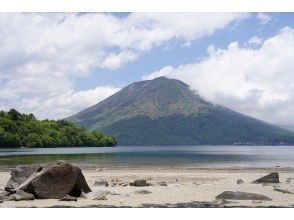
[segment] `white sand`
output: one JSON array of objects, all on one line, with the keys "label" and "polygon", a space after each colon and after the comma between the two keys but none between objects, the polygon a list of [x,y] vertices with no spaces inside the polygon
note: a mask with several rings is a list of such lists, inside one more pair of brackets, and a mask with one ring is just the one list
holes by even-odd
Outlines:
[{"label": "white sand", "polygon": [[[169,168],[149,168],[125,169],[114,170],[89,169],[83,170],[86,179],[93,192],[86,195],[86,198],[79,198],[77,202],[62,202],[53,199],[47,200],[22,201],[18,202],[12,201],[5,201],[0,204],[0,207],[39,207],[62,206],[84,207],[91,206],[103,206],[107,205],[139,207],[145,204],[175,206],[179,203],[183,203],[186,206],[197,206],[197,202],[215,203],[220,205],[221,201],[216,201],[215,197],[219,194],[227,190],[234,191],[240,191],[261,194],[270,197],[272,201],[230,201],[225,205],[230,206],[279,206],[290,207],[294,206],[294,194],[284,194],[280,192],[274,191],[274,185],[263,186],[263,185],[249,183],[256,179],[265,175],[273,171],[277,171],[277,169],[230,169],[226,168],[222,169],[187,169],[183,168],[179,169]],[[118,178],[121,182],[128,183],[139,178],[152,179],[149,181],[153,186],[144,187],[124,186],[118,186],[100,187],[94,186],[94,182],[102,179],[111,182],[113,178]],[[288,190],[294,193],[294,181],[289,184],[285,183],[287,178],[294,178],[294,169],[278,169],[281,183],[277,185],[281,189]],[[107,200],[93,200],[101,190],[106,190],[112,193],[116,193],[119,195],[107,195]],[[9,171],[0,173],[0,189],[3,189],[10,177]],[[136,190],[147,190],[151,192],[150,194],[135,194]],[[168,182],[168,186],[160,186],[158,183],[162,181]],[[236,183],[237,179],[243,179],[245,183],[240,185]]]}]

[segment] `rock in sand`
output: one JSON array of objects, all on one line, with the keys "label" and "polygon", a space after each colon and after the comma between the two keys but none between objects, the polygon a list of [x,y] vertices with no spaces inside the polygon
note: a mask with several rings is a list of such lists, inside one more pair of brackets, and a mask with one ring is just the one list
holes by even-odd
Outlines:
[{"label": "rock in sand", "polygon": [[106,196],[104,195],[100,195],[98,196],[93,199],[94,200],[108,200]]},{"label": "rock in sand", "polygon": [[259,184],[263,183],[262,184],[266,183],[264,184],[271,183],[269,184],[274,183],[280,183],[279,178],[279,174],[276,172],[272,172],[274,173],[271,173],[254,181],[252,183]]},{"label": "rock in sand", "polygon": [[276,188],[275,188],[272,190],[286,194],[294,194],[293,192],[287,190]]},{"label": "rock in sand", "polygon": [[35,198],[33,194],[28,193],[21,190],[19,191],[14,194],[10,195],[10,197],[12,197],[14,201],[21,201],[34,200]]},{"label": "rock in sand", "polygon": [[251,193],[236,191],[225,191],[217,196],[216,199],[229,200],[257,200],[270,201],[273,200],[268,197],[263,195]]},{"label": "rock in sand", "polygon": [[147,190],[139,190],[134,192],[137,194],[151,194],[151,192]]},{"label": "rock in sand", "polygon": [[33,200],[35,199],[33,194],[27,193],[21,190],[20,190],[15,193],[11,194],[9,192],[3,193],[1,193],[0,198],[0,200],[5,201],[18,201],[29,200]]},{"label": "rock in sand", "polygon": [[148,183],[147,182],[145,179],[138,179],[140,180],[136,180],[128,185],[138,187],[150,186],[152,184]]},{"label": "rock in sand", "polygon": [[290,184],[290,183],[294,182],[294,178],[288,178],[287,177],[286,184]]},{"label": "rock in sand", "polygon": [[[60,199],[65,196],[69,195],[77,197],[83,192],[87,193],[91,191],[82,173],[80,168],[72,165],[72,164],[61,161],[56,161],[58,162],[51,163],[44,166],[37,165],[24,167],[18,167],[11,172],[11,178],[8,182],[7,187],[10,190],[5,190],[11,193],[11,192],[13,188],[16,192],[12,192],[15,193],[20,190],[21,190],[27,193],[33,194],[35,198],[40,199]],[[27,178],[28,174],[30,176]]]},{"label": "rock in sand", "polygon": [[167,182],[163,181],[158,184],[161,186],[168,186]]},{"label": "rock in sand", "polygon": [[94,182],[94,186],[109,186],[108,181],[100,180],[102,181],[96,181]]},{"label": "rock in sand", "polygon": [[73,197],[73,196],[68,195],[66,196],[65,196],[58,201],[73,201],[77,202],[77,197]]}]

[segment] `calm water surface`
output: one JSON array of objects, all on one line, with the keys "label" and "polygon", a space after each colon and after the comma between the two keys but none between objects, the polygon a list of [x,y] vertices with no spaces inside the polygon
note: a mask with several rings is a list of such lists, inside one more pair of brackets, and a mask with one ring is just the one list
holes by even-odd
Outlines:
[{"label": "calm water surface", "polygon": [[56,160],[65,160],[78,165],[106,167],[111,166],[123,167],[126,166],[167,166],[190,167],[255,167],[273,167],[277,166],[284,167],[294,167],[294,146],[188,146],[159,147],[125,146],[117,146],[119,147],[97,148],[89,147],[79,148],[44,148],[24,149],[0,148],[0,167],[13,167],[19,164],[44,163]]}]

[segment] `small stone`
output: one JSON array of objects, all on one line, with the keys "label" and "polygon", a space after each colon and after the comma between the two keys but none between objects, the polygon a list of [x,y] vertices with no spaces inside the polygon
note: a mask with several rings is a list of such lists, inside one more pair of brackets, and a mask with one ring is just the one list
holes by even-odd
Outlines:
[{"label": "small stone", "polygon": [[245,182],[241,179],[238,179],[237,182],[237,184],[243,184]]},{"label": "small stone", "polygon": [[151,192],[147,190],[139,190],[134,192],[137,194],[150,194]]},{"label": "small stone", "polygon": [[161,186],[168,186],[167,182],[163,181],[158,184]]},{"label": "small stone", "polygon": [[20,201],[33,200],[35,199],[33,194],[28,193],[20,190],[21,191],[16,192],[16,193],[9,196],[8,200]]},{"label": "small stone", "polygon": [[103,196],[109,195],[113,194],[111,193],[113,192],[106,190],[102,190],[104,191],[98,191],[96,194],[96,196],[100,196],[105,195]]},{"label": "small stone", "polygon": [[123,181],[122,180],[118,178],[115,178],[111,180],[113,185],[120,185],[118,184],[123,183]]},{"label": "small stone", "polygon": [[132,186],[141,187],[146,186],[150,186],[151,184],[146,182],[146,180],[142,179],[138,179],[140,180],[136,180],[133,182],[129,184]]},{"label": "small stone", "polygon": [[58,201],[73,201],[77,202],[77,197],[73,197],[73,196],[68,195],[66,196],[65,196]]},{"label": "small stone", "polygon": [[290,184],[290,183],[294,182],[294,178],[288,178],[287,177],[286,184]]},{"label": "small stone", "polygon": [[98,196],[95,198],[93,199],[96,200],[107,200],[106,196],[105,195],[102,195]]},{"label": "small stone", "polygon": [[276,188],[280,188],[282,186],[279,184],[273,184],[273,187]]},{"label": "small stone", "polygon": [[284,194],[294,194],[294,193],[290,191],[277,188],[275,188],[272,190],[283,193]]},{"label": "small stone", "polygon": [[108,184],[109,186],[108,181],[100,180],[102,181],[96,181],[94,182],[94,186],[108,186]]}]

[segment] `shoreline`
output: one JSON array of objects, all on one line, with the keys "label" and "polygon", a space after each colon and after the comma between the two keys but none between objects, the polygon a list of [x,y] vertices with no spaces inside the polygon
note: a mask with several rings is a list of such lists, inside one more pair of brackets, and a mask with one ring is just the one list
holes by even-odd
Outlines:
[{"label": "shoreline", "polygon": [[[199,172],[218,172],[233,173],[237,172],[241,173],[270,172],[294,173],[294,167],[257,167],[237,166],[233,167],[221,166],[204,166],[198,167],[182,166],[163,166],[153,165],[145,166],[147,165],[127,166],[129,165],[123,166],[121,165],[117,166],[113,165],[109,166],[91,165],[83,165],[72,163],[74,165],[80,167],[83,172],[88,172],[113,171],[117,171],[119,170],[123,172],[142,170],[145,171],[172,171],[170,170],[176,171]],[[8,172],[12,171],[15,167],[6,167],[0,166],[0,172]]]},{"label": "shoreline", "polygon": [[[170,170],[198,172],[239,172],[243,173],[250,172],[281,172],[285,173],[290,172],[294,172],[294,167],[282,167],[278,166],[272,167],[264,167],[242,166],[237,166],[233,167],[225,166],[176,166],[169,165],[165,166],[159,165],[135,165],[137,166],[131,165],[124,165],[126,166],[119,165],[115,166],[115,165],[108,166],[94,165],[82,165],[78,163],[71,163],[79,167],[80,167],[82,171],[94,171],[92,172],[99,171],[115,171],[119,170],[124,171],[139,170],[162,171],[170,171]],[[6,166],[0,166],[0,172],[9,172],[15,168],[10,166],[4,167]],[[24,164],[19,164],[22,165]]]},{"label": "shoreline", "polygon": [[[294,172],[294,168],[275,167],[273,168],[247,168],[235,167],[231,168],[225,167],[212,168],[166,167],[162,167],[158,166],[154,167],[103,167],[81,167],[83,173],[92,191],[81,198],[76,202],[67,202],[54,199],[27,201],[6,201],[0,203],[0,207],[294,207],[294,194],[283,193],[275,190],[276,188],[289,191],[294,193]],[[225,191],[237,191],[260,194],[268,197],[272,199],[271,201],[245,200],[228,200],[224,201],[216,199],[217,196]],[[280,177],[280,184],[252,184],[251,182],[261,177],[266,175],[271,172],[278,172]],[[0,189],[3,190],[10,176],[10,170],[0,170]],[[145,179],[153,185],[150,186],[138,187],[130,186],[129,183],[137,179]],[[108,182],[110,186],[99,186],[94,182],[103,180]],[[95,200],[105,192],[105,200]],[[245,182],[242,184],[237,184],[237,179],[241,179]],[[286,183],[288,179],[293,179],[290,183]]]}]

